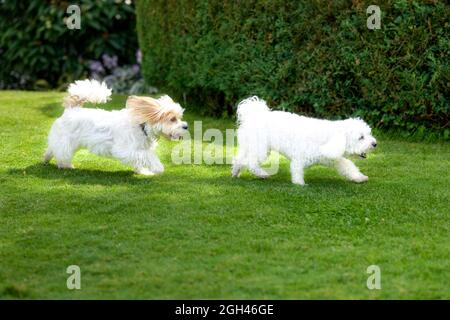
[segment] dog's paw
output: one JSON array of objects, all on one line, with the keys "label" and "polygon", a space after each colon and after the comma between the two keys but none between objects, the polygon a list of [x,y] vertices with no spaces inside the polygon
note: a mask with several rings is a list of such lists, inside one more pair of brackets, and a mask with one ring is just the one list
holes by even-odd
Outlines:
[{"label": "dog's paw", "polygon": [[155,174],[160,174],[164,172],[164,166],[161,164],[156,164],[158,165],[153,165],[152,168],[152,172]]},{"label": "dog's paw", "polygon": [[71,164],[59,164],[57,165],[59,169],[74,169],[74,166]]},{"label": "dog's paw", "polygon": [[259,171],[257,172],[252,172],[252,174],[256,177],[260,179],[263,179],[264,180],[269,178],[270,176],[269,174],[264,171]]},{"label": "dog's paw", "polygon": [[136,173],[141,175],[148,176],[153,176],[154,174],[153,172],[146,168],[142,168],[144,169],[137,170]]},{"label": "dog's paw", "polygon": [[232,169],[231,174],[233,178],[238,178],[240,176],[241,170],[239,167],[235,166]]},{"label": "dog's paw", "polygon": [[362,174],[352,179],[352,181],[357,182],[355,183],[360,183],[367,182],[369,178],[367,178],[369,177]]}]

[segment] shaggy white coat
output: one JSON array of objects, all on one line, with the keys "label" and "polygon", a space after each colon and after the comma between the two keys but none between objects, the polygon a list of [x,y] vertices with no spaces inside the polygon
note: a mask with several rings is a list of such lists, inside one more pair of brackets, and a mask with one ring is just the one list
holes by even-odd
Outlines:
[{"label": "shaggy white coat", "polygon": [[54,157],[59,168],[73,168],[72,159],[77,150],[84,148],[97,155],[116,158],[126,165],[132,166],[136,173],[148,175],[164,172],[164,167],[155,153],[157,142],[160,136],[177,140],[187,128],[187,123],[181,120],[183,109],[168,96],[164,96],[159,99],[155,99],[144,97],[129,97],[126,108],[116,111],[108,111],[100,109],[81,108],[84,102],[103,103],[109,99],[111,92],[104,83],[100,83],[94,80],[77,81],[69,86],[68,95],[64,101],[65,109],[63,115],[56,120],[52,126],[48,138],[48,147],[44,156],[44,162],[47,163]]},{"label": "shaggy white coat", "polygon": [[323,120],[301,116],[292,113],[280,111],[271,111],[265,101],[255,96],[244,100],[240,102],[237,109],[238,125],[238,130],[237,134],[239,146],[239,151],[233,162],[232,174],[234,177],[238,176],[242,169],[247,168],[255,175],[264,179],[269,175],[260,165],[267,157],[271,150],[278,152],[291,160],[290,167],[292,180],[294,184],[304,185],[304,169],[314,164],[320,164],[334,166],[341,175],[354,182],[366,182],[369,178],[360,172],[353,162],[346,158],[347,155],[358,155],[362,158],[366,158],[366,152],[376,146],[376,139],[372,136],[370,127],[362,120],[357,118],[335,121]]}]

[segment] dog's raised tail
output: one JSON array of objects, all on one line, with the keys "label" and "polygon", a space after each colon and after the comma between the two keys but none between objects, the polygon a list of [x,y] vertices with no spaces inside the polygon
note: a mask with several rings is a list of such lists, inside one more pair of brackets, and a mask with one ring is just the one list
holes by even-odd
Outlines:
[{"label": "dog's raised tail", "polygon": [[237,116],[238,122],[243,123],[246,119],[258,117],[257,116],[270,111],[269,107],[265,101],[256,96],[252,96],[254,97],[247,98],[243,100],[238,104],[237,109]]},{"label": "dog's raised tail", "polygon": [[68,95],[64,99],[63,104],[65,108],[82,107],[85,102],[98,103],[104,103],[108,100],[111,95],[111,91],[104,82],[100,83],[99,81],[95,80],[90,80],[78,80],[70,84],[68,88]]}]

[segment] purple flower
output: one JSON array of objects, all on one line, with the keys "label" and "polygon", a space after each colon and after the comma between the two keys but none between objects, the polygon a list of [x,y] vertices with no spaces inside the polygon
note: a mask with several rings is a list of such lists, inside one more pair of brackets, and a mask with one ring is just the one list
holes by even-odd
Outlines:
[{"label": "purple flower", "polygon": [[140,66],[138,64],[134,64],[131,69],[132,69],[133,73],[138,74],[140,70]]},{"label": "purple flower", "polygon": [[103,64],[104,66],[110,70],[111,70],[115,69],[118,65],[118,58],[119,57],[115,56],[110,57],[109,55],[105,54],[102,55]]},{"label": "purple flower", "polygon": [[89,69],[90,69],[92,73],[103,73],[105,71],[103,66],[101,62],[99,61],[98,61],[93,60],[89,61]]},{"label": "purple flower", "polygon": [[136,60],[138,64],[141,64],[142,62],[142,54],[139,48],[136,53]]}]

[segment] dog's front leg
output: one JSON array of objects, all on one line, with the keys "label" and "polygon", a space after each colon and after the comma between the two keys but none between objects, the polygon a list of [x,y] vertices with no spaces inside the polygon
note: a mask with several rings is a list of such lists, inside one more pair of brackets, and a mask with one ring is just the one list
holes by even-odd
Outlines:
[{"label": "dog's front leg", "polygon": [[151,171],[152,172],[155,174],[160,174],[164,172],[164,167],[163,165],[157,156],[154,151],[150,150],[148,151],[147,152],[147,157],[146,162],[149,164],[147,164]]},{"label": "dog's front leg", "polygon": [[132,164],[133,162],[134,171],[139,174],[148,175],[159,174],[164,172],[164,167],[155,153],[151,150],[144,150],[142,151],[134,152],[133,157]]},{"label": "dog's front leg", "polygon": [[345,158],[341,158],[337,160],[336,161],[336,167],[339,174],[347,178],[348,180],[353,181],[359,183],[368,181],[368,177],[361,173],[360,171],[353,162]]},{"label": "dog's front leg", "polygon": [[291,177],[292,183],[304,186],[305,185],[304,176],[304,165],[301,163],[297,161],[293,160],[291,160],[290,169],[291,173]]}]

